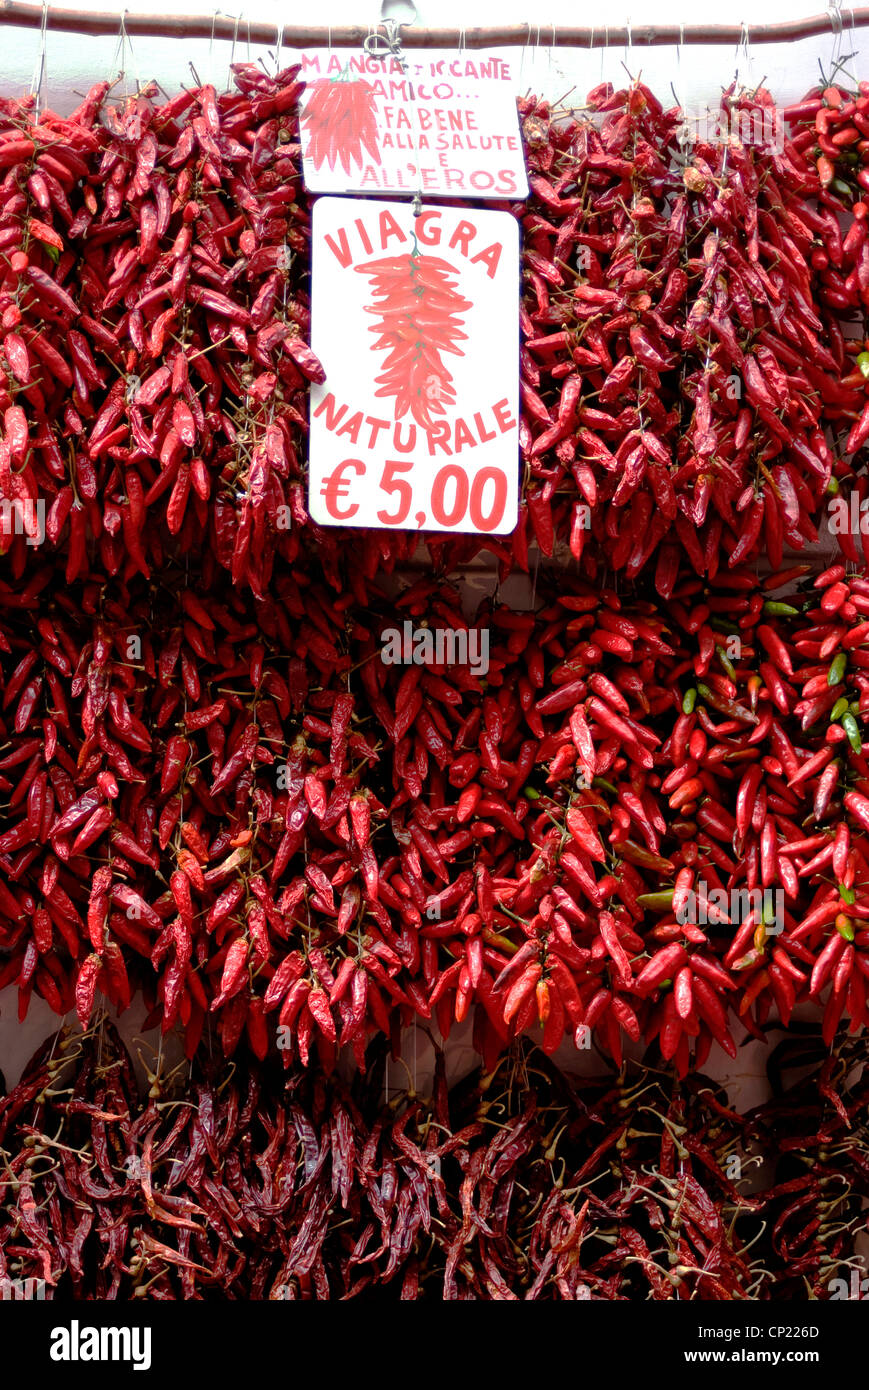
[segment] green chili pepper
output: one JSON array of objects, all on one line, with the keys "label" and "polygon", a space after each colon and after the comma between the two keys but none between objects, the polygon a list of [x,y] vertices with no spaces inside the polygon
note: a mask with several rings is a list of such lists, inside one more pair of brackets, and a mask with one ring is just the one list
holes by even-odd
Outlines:
[{"label": "green chili pepper", "polygon": [[762,953],[753,948],[734,962],[731,968],[734,971],[742,971],[756,964],[764,959]]},{"label": "green chili pepper", "polygon": [[717,650],[718,659],[729,678],[735,683],[737,682],[736,672],[726,652],[719,646]]},{"label": "green chili pepper", "polygon": [[761,916],[761,921],[764,926],[775,925],[777,913],[774,907],[769,905],[766,900],[766,894],[764,894],[764,899]]},{"label": "green chili pepper", "polygon": [[831,663],[828,671],[827,680],[828,686],[832,688],[842,682],[847,664],[847,654],[843,652],[839,652],[835,657]]},{"label": "green chili pepper", "polygon": [[672,860],[665,858],[630,840],[626,840],[615,844],[614,850],[621,858],[634,865],[650,869],[665,874],[671,873],[674,868]]},{"label": "green chili pepper", "polygon": [[689,688],[684,695],[682,703],[682,713],[689,714],[693,712],[696,703],[697,691],[695,688]]},{"label": "green chili pepper", "polygon": [[523,787],[523,794],[527,799],[534,800],[539,800],[540,794],[537,790],[530,786]]},{"label": "green chili pepper", "polygon": [[842,937],[848,942],[853,942],[855,934],[853,926],[849,919],[845,918],[843,922],[837,917],[836,924],[836,928]]},{"label": "green chili pepper", "polygon": [[869,352],[863,351],[856,357],[856,363],[864,378],[869,379]]},{"label": "green chili pepper", "polygon": [[831,477],[825,489],[826,493],[833,495],[837,495],[841,489],[837,478]]},{"label": "green chili pepper", "polygon": [[618,795],[618,788],[611,782],[602,777],[596,776],[593,781],[592,788],[602,789],[617,797]]},{"label": "green chili pepper", "polygon": [[852,905],[856,900],[856,891],[852,888],[848,888],[840,883],[838,889],[839,894],[843,901],[850,905]]},{"label": "green chili pepper", "polygon": [[847,735],[849,743],[855,753],[860,754],[862,751],[862,742],[857,724],[852,714],[848,713],[842,716],[841,723]]},{"label": "green chili pepper", "polygon": [[800,610],[790,604],[780,601],[768,600],[763,603],[763,610],[764,615],[774,617],[787,617],[799,615]]},{"label": "green chili pepper", "polygon": [[847,697],[841,696],[835,703],[830,713],[830,722],[835,722],[841,718],[850,708]]},{"label": "green chili pepper", "polygon": [[636,900],[641,907],[656,911],[665,911],[672,906],[673,894],[673,888],[639,895]]}]

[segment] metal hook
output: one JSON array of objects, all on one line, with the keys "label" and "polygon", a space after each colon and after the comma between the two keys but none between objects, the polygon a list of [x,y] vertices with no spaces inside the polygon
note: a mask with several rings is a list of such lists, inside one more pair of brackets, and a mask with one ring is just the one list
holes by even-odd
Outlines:
[{"label": "metal hook", "polygon": [[367,56],[383,62],[391,55],[401,62],[401,45],[396,20],[386,19],[381,22],[386,30],[385,37],[376,32],[369,33],[363,43],[363,48]]},{"label": "metal hook", "polygon": [[276,72],[280,72],[281,68],[280,63],[281,50],[283,46],[285,27],[285,19],[282,17],[276,38],[275,60]]},{"label": "metal hook", "polygon": [[[409,27],[417,22],[418,14],[414,0],[381,0],[380,11],[380,22],[387,27],[391,26],[396,32],[401,28],[403,23]],[[397,3],[405,7],[412,12],[406,21],[398,21],[394,18],[386,15],[385,10],[393,3]]]}]

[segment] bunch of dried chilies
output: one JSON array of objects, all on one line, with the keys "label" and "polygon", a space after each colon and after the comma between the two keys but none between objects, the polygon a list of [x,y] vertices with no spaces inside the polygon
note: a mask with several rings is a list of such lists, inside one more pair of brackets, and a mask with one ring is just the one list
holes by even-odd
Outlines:
[{"label": "bunch of dried chilies", "polygon": [[541,1026],[544,1051],[594,1041],[619,1063],[626,1044],[655,1041],[681,1075],[704,1064],[714,1040],[734,1057],[741,1026],[760,1039],[773,1007],[786,1026],[796,1006],[821,1012],[828,1041],[844,1017],[854,1033],[865,1025],[869,953],[869,773],[859,731],[869,698],[869,584],[838,565],[813,579],[801,565],[764,581],[739,568],[711,583],[685,577],[669,601],[621,597],[577,579],[568,595],[538,583],[539,610],[523,613],[485,599],[473,621],[491,634],[485,685],[465,666],[384,665],[378,639],[395,612],[460,631],[466,623],[455,588],[424,577],[393,598],[366,581],[364,607],[315,579],[313,555],[307,569],[274,581],[274,597],[260,602],[223,580],[206,595],[168,569],[161,584],[136,578],[113,597],[98,585],[57,585],[50,567],[36,567],[24,588],[0,582],[0,789],[6,799],[0,891],[0,986],[17,983],[22,1019],[33,993],[86,1024],[100,995],[123,1010],[137,987],[165,1033],[180,1021],[191,1058],[210,1019],[228,1057],[244,1034],[262,1058],[281,1028],[285,1053],[331,1065],[347,1043],[361,1068],[372,1031],[397,1039],[411,1021],[434,1019],[442,1036],[470,1016],[475,1044],[490,1067],[513,1037]]},{"label": "bunch of dried chilies", "polygon": [[[278,1076],[253,1061],[242,1071],[211,1064],[181,1080],[156,1066],[146,1101],[139,1098],[129,1054],[106,1019],[84,1034],[63,1031],[45,1043],[0,1107],[0,1279],[43,1279],[52,1298],[269,1299],[733,1299],[824,1298],[830,1280],[848,1273],[848,1241],[861,1226],[868,1187],[864,1083],[845,1080],[865,1058],[865,1045],[840,1039],[824,1061],[825,1086],[802,1084],[746,1116],[729,1110],[722,1089],[698,1072],[681,1083],[670,1074],[638,1066],[576,1086],[535,1049],[518,1045],[489,1072],[475,1073],[448,1091],[443,1054],[438,1052],[431,1099],[403,1090],[384,1105],[381,1067],[351,1084],[304,1067]],[[803,1043],[817,1054],[817,1037]]]},{"label": "bunch of dried chilies", "polygon": [[[385,529],[347,537],[311,522],[305,506],[307,384],[324,376],[307,340],[310,213],[299,166],[300,73],[235,66],[235,90],[189,89],[159,105],[155,86],[118,105],[102,83],[64,120],[26,100],[0,103],[0,987],[16,985],[22,1020],[34,993],[85,1030],[50,1039],[0,1107],[0,1278],[38,1277],[72,1297],[739,1298],[818,1296],[853,1255],[865,1185],[862,1064],[869,970],[869,769],[860,732],[869,704],[869,525],[858,524],[869,498],[869,352],[860,334],[869,298],[866,179],[869,95],[831,83],[782,114],[766,90],[722,96],[723,121],[759,120],[770,139],[686,140],[682,116],[639,83],[596,89],[577,113],[520,102],[533,196],[510,210],[523,226],[521,520],[510,538],[427,536],[430,574],[407,573],[423,538]],[[728,1052],[776,1027],[817,1029],[811,1079],[747,1116],[702,1074],[713,1045]],[[448,1093],[440,1053],[433,1095],[381,1104],[381,1061],[412,1024],[446,1037],[467,1019],[484,1071]],[[140,1100],[131,1063],[102,1006],[124,1012],[140,991],[150,1026],[181,1034],[187,1061]],[[381,633],[404,624],[487,636],[484,675],[454,661],[385,665]],[[458,574],[484,548],[505,577],[544,562],[527,612],[487,595],[470,614]],[[330,164],[329,111],[341,107],[364,147],[374,138],[363,83],[334,83],[312,92],[303,112]],[[458,293],[423,257],[413,293],[451,347]],[[381,394],[398,392],[395,364],[415,349],[386,306],[372,330],[385,352]],[[580,1087],[554,1066],[592,1044],[616,1070]],[[835,515],[841,552],[823,572],[792,560]],[[444,363],[427,412],[449,410],[451,375]]]}]

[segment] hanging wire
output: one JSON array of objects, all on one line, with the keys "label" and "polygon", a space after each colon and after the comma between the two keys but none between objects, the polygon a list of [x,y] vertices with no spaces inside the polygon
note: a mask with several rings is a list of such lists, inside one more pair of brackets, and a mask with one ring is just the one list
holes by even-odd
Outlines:
[{"label": "hanging wire", "polygon": [[124,23],[125,10],[120,16],[116,50],[112,63],[112,67],[118,71],[119,76],[123,76],[124,51],[125,28]]},{"label": "hanging wire", "polygon": [[522,47],[520,54],[520,59],[518,79],[518,84],[521,89],[526,57],[527,52],[530,46],[531,38],[531,25],[529,21],[525,21],[528,31],[526,42]]},{"label": "hanging wire", "polygon": [[282,17],[276,37],[275,56],[275,66],[276,72],[281,72],[281,51],[283,46],[285,27],[285,19]]},{"label": "hanging wire", "polygon": [[136,85],[136,92],[140,91],[142,86],[133,47],[126,26],[126,17],[129,11],[125,8],[120,15],[119,26],[118,43],[113,62],[113,66],[118,69],[119,77],[124,79],[124,96],[129,95],[129,88],[126,71],[126,57],[128,53]]},{"label": "hanging wire", "polygon": [[690,123],[690,114],[686,105],[683,85],[682,52],[684,41],[684,23],[680,23],[680,31],[679,38],[676,44],[676,83],[670,83],[676,105],[681,113],[681,123],[679,129],[679,140],[680,152],[684,156],[686,150],[690,145],[692,139]]},{"label": "hanging wire", "polygon": [[42,18],[39,33],[39,48],[31,86],[31,92],[35,97],[35,113],[38,120],[41,104],[41,95],[45,72],[46,63],[47,39],[48,1],[43,0],[42,9]]},{"label": "hanging wire", "polygon": [[235,61],[235,55],[241,16],[240,14],[235,17],[235,25],[233,37],[229,64],[229,68],[227,76],[227,89],[228,91],[231,83],[231,71]]},{"label": "hanging wire", "polygon": [[828,0],[827,6],[833,38],[832,42],[831,63],[832,71],[834,75],[841,63],[843,28],[841,10],[841,0]]},{"label": "hanging wire", "polygon": [[740,38],[736,46],[735,53],[736,69],[734,79],[735,83],[739,83],[741,74],[741,61],[740,54],[744,55],[745,67],[750,70],[749,33],[745,20],[741,20],[741,29]]},{"label": "hanging wire", "polygon": [[139,71],[135,51],[126,27],[126,16],[128,12],[125,8],[122,18],[123,37],[129,53],[129,57],[133,72],[137,93],[141,91],[142,87],[141,77]]},{"label": "hanging wire", "polygon": [[219,9],[215,9],[212,16],[212,22],[209,46],[208,66],[210,81],[214,84],[215,73],[214,66],[214,51],[215,29],[217,18],[221,12]]}]

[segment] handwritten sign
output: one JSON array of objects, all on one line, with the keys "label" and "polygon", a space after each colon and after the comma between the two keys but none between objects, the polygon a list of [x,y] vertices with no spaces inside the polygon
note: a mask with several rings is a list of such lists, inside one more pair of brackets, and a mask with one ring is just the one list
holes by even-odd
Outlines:
[{"label": "handwritten sign", "polygon": [[313,192],[401,193],[484,199],[523,199],[529,194],[510,63],[501,53],[432,50],[423,55],[406,54],[407,71],[395,57],[378,60],[360,51],[352,53],[315,49],[300,52],[305,89],[302,98],[300,123],[305,184]]},{"label": "handwritten sign", "polygon": [[309,511],[318,524],[503,534],[514,530],[518,515],[518,223],[509,213],[426,205],[415,219],[411,204],[325,197],[316,202],[313,215],[312,346],[326,370],[326,382],[311,387]]}]

